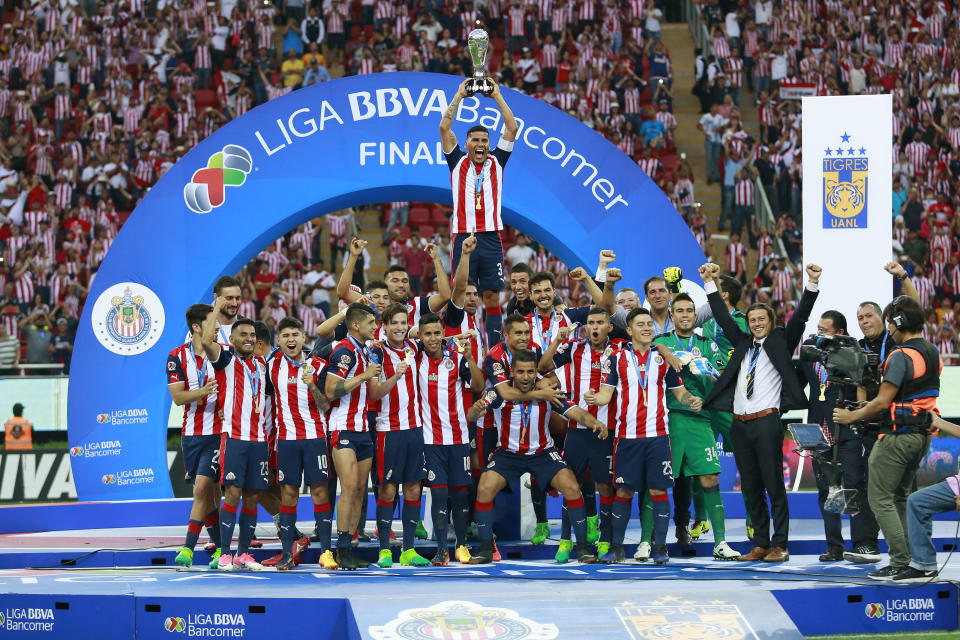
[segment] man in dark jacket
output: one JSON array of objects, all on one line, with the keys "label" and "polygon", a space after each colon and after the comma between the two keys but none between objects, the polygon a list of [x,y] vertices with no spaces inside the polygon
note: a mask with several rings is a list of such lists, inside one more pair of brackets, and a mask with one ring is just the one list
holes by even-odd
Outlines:
[{"label": "man in dark jacket", "polygon": [[[747,561],[783,562],[790,558],[787,549],[789,514],[782,470],[783,427],[780,418],[782,412],[807,407],[807,400],[792,364],[792,354],[800,343],[808,319],[818,295],[818,282],[823,269],[813,264],[807,266],[808,281],[797,309],[784,328],[776,326],[774,310],[764,303],[753,303],[746,310],[748,332],[741,330],[728,311],[715,282],[721,272],[719,265],[707,263],[699,269],[714,317],[734,346],[734,352],[725,370],[704,402],[704,406],[711,410],[733,412],[734,418],[731,433],[746,503],[752,505],[751,517],[755,528],[753,549],[740,560]],[[770,497],[775,533],[771,541],[769,530],[770,518],[764,492]]]}]

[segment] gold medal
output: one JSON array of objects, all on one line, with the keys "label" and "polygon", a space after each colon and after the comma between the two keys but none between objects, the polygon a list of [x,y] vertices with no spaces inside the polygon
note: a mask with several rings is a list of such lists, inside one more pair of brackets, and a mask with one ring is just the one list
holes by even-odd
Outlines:
[{"label": "gold medal", "polygon": [[643,406],[647,406],[647,396],[646,389],[642,387],[640,387],[642,399]]},{"label": "gold medal", "polygon": [[255,413],[259,413],[259,396],[256,396],[253,400],[253,412]]},{"label": "gold medal", "polygon": [[752,372],[748,372],[745,378],[745,384],[743,388],[744,391],[747,391],[749,387],[750,382],[752,378]]},{"label": "gold medal", "polygon": [[304,372],[308,374],[312,374],[314,370],[314,367],[308,362],[302,366]]},{"label": "gold medal", "polygon": [[819,401],[823,402],[826,401],[825,391],[827,386],[824,382],[819,385],[820,389],[819,398]]},{"label": "gold medal", "polygon": [[481,199],[481,194],[477,192],[476,196],[476,200],[475,207],[476,210],[480,210],[482,208]]}]

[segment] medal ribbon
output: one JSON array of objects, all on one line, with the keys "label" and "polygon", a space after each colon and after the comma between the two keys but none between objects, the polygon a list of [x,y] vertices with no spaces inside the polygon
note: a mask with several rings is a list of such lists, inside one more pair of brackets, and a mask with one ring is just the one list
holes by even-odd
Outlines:
[{"label": "medal ribbon", "polygon": [[196,356],[192,341],[187,344],[191,358],[191,361],[195,364],[197,371],[198,388],[202,388],[205,384],[206,376],[205,361],[203,357],[198,358],[201,362],[197,363],[198,357]]}]

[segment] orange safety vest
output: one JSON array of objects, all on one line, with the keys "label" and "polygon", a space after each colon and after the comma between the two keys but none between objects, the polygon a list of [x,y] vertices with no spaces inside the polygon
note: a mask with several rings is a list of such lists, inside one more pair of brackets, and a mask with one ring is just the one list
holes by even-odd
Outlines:
[{"label": "orange safety vest", "polygon": [[[28,420],[22,417],[12,417],[6,421],[4,425],[5,431],[5,438],[4,445],[6,450],[32,450],[32,423]],[[22,429],[19,437],[14,436],[14,428],[19,425]]]}]

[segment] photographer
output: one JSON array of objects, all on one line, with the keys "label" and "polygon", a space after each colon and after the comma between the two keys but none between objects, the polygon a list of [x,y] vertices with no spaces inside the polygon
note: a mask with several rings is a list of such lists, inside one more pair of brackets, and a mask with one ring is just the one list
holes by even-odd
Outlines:
[{"label": "photographer", "polygon": [[875,580],[891,580],[907,567],[911,558],[906,536],[906,500],[913,486],[919,465],[930,445],[930,412],[936,411],[936,403],[939,392],[942,362],[935,346],[921,337],[924,319],[923,307],[914,299],[901,295],[888,305],[883,315],[889,333],[898,346],[890,352],[883,364],[883,379],[876,397],[855,411],[838,408],[833,411],[835,423],[846,424],[866,420],[889,411],[889,424],[882,427],[869,458],[868,483],[868,500],[889,547],[890,565],[867,575]]},{"label": "photographer", "polygon": [[[885,362],[887,355],[896,348],[896,343],[886,329],[881,308],[876,302],[866,301],[860,304],[857,310],[857,318],[859,327],[864,336],[859,342],[860,346],[869,352],[877,354],[881,366]],[[868,500],[860,500],[858,518],[864,534],[864,540],[859,544],[854,544],[853,552],[843,552],[844,560],[858,564],[879,562],[881,558],[878,545],[879,527]],[[869,477],[869,457],[876,442],[880,421],[868,425],[860,434],[860,465],[863,470],[863,477]],[[903,266],[896,262],[890,262],[883,268],[901,282],[901,293],[918,301],[919,297]],[[857,399],[869,401],[877,397],[881,384],[879,367],[873,375],[864,379],[863,389],[866,393]]]},{"label": "photographer", "polygon": [[[801,383],[810,387],[807,422],[825,426],[829,429],[836,450],[829,453],[836,456],[842,470],[842,485],[844,489],[855,489],[861,511],[851,516],[851,534],[854,551],[865,555],[872,550],[878,562],[880,556],[876,552],[876,529],[869,529],[865,524],[876,523],[870,511],[868,521],[862,517],[866,495],[865,459],[861,455],[862,449],[859,436],[848,425],[835,425],[832,415],[834,407],[838,406],[843,384],[828,380],[829,371],[821,362],[801,362],[798,366]],[[841,515],[824,509],[831,482],[824,465],[819,456],[813,456],[813,467],[817,482],[818,500],[822,515],[827,543],[827,550],[818,557],[821,562],[833,562],[843,560],[845,546],[842,533]],[[823,313],[817,325],[817,336],[847,335],[847,324],[845,316],[835,309]],[[856,387],[850,384],[846,389],[851,399],[856,392]],[[812,338],[803,344],[816,344],[817,338]]]}]

